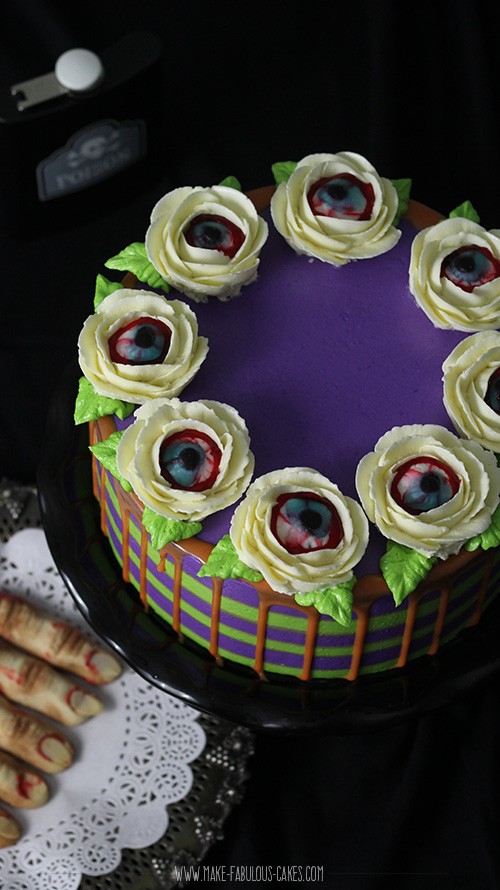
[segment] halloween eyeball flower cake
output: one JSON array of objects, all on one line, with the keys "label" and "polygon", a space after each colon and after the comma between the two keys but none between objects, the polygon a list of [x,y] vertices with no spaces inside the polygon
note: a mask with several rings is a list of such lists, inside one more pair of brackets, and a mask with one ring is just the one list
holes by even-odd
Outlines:
[{"label": "halloween eyeball flower cake", "polygon": [[410,290],[418,304],[436,327],[468,332],[497,328],[500,324],[500,231],[488,231],[473,220],[457,216],[445,220],[418,233],[413,241],[409,268]]},{"label": "halloween eyeball flower cake", "polygon": [[291,247],[299,254],[305,254],[336,266],[340,266],[351,260],[375,257],[393,248],[400,238],[400,231],[393,225],[398,209],[398,196],[394,185],[387,179],[380,177],[373,166],[361,155],[351,152],[341,152],[337,154],[313,154],[305,157],[297,165],[287,181],[280,183],[271,201],[272,218],[277,229]]},{"label": "halloween eyeball flower cake", "polygon": [[[427,225],[441,215],[408,202],[411,179],[386,180],[359,154],[343,151],[273,164],[277,188],[272,198],[270,231],[232,176],[219,186],[175,188],[156,203],[144,243],[134,242],[106,263],[106,267],[134,275],[147,291],[129,291],[97,276],[94,317],[86,322],[80,340],[81,379],[75,412],[76,422],[90,421],[93,491],[100,504],[100,523],[125,578],[159,617],[217,658],[252,668],[260,676],[275,672],[308,679],[344,677],[350,680],[433,653],[478,618],[497,594],[500,575],[500,472],[493,451],[500,449],[500,333],[487,328],[500,327],[500,232],[484,232],[469,201],[452,211],[450,219],[414,236],[422,218]],[[370,344],[377,343],[369,373],[381,382],[384,403],[359,396],[360,382],[352,368],[366,368],[367,339],[355,335],[365,300],[378,309],[365,320]],[[194,306],[211,344],[210,368],[193,380],[207,353],[207,341],[199,336],[195,314],[180,302],[149,293],[170,286],[206,305]],[[486,328],[468,339],[437,327],[467,328],[472,323]],[[253,480],[254,460],[245,423],[233,404],[250,420],[259,476]],[[235,330],[253,332],[231,352],[225,347]],[[385,433],[373,448],[370,430],[376,429],[383,411]],[[406,375],[388,373],[387,354],[397,368],[410,357]],[[355,474],[359,501],[342,494],[353,486]],[[408,288],[410,255],[412,292],[424,311],[417,309]],[[414,415],[399,427],[402,405]],[[204,400],[215,385],[222,402]],[[332,332],[349,350],[332,349]],[[237,295],[245,293],[225,309],[217,302]],[[434,424],[410,425],[413,419],[434,420]],[[440,390],[441,365],[444,373],[444,406]],[[187,383],[186,402],[176,398]]]},{"label": "halloween eyeball flower cake", "polygon": [[373,451],[362,458],[357,467],[356,486],[361,502],[368,517],[385,537],[431,557],[436,556],[444,559],[451,554],[456,554],[470,538],[485,531],[497,506],[500,492],[500,470],[497,466],[495,456],[475,442],[460,439],[443,427],[432,425],[414,425],[394,428],[379,439]]},{"label": "halloween eyeball flower cake", "polygon": [[500,453],[500,333],[496,331],[484,331],[467,337],[458,344],[443,364],[444,402],[447,411],[457,431],[464,437],[478,442],[485,448]]},{"label": "halloween eyeball flower cake", "polygon": [[186,304],[178,300],[169,301],[151,292],[124,288],[111,293],[100,303],[95,314],[89,317],[85,322],[78,341],[80,366],[85,376],[97,392],[107,397],[141,404],[152,398],[177,396],[197,373],[208,352],[208,339],[199,336],[196,316]]},{"label": "halloween eyeball flower cake", "polygon": [[247,428],[243,420],[235,409],[225,404],[213,401],[183,402],[178,399],[159,399],[145,404],[136,411],[134,423],[124,432],[117,450],[116,457],[119,472],[131,485],[137,496],[154,512],[169,519],[197,521],[232,504],[240,498],[250,483],[254,465]]},{"label": "halloween eyeball flower cake", "polygon": [[147,231],[145,242],[148,259],[166,282],[196,301],[205,301],[211,296],[226,300],[239,294],[242,287],[256,279],[259,262],[259,253],[268,236],[267,223],[258,215],[252,202],[238,189],[221,185],[209,188],[195,187],[180,187],[166,194],[153,208],[150,225]]},{"label": "halloween eyeball flower cake", "polygon": [[368,522],[358,503],[343,495],[335,484],[316,471],[308,468],[287,468],[269,473],[255,480],[250,487],[244,500],[238,505],[233,516],[230,529],[231,540],[242,562],[261,573],[271,588],[279,592],[292,595],[298,592],[308,592],[350,581],[353,575],[353,567],[360,561],[368,542]]}]

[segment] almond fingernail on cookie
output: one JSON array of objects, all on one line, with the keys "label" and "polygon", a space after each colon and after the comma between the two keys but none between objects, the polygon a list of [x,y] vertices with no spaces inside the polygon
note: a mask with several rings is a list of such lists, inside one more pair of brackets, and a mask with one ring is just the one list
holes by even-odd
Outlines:
[{"label": "almond fingernail on cookie", "polygon": [[74,713],[81,717],[86,718],[99,714],[103,708],[102,704],[97,697],[89,693],[87,693],[78,686],[74,686],[68,693],[66,699],[67,703]]},{"label": "almond fingernail on cookie", "polygon": [[37,749],[39,754],[54,767],[59,769],[63,769],[70,765],[73,759],[74,749],[70,742],[55,733],[43,736],[38,742]]},{"label": "almond fingernail on cookie", "polygon": [[86,656],[86,663],[91,675],[88,681],[96,683],[107,683],[118,677],[121,672],[121,667],[116,658],[109,653],[99,649],[94,649]]}]

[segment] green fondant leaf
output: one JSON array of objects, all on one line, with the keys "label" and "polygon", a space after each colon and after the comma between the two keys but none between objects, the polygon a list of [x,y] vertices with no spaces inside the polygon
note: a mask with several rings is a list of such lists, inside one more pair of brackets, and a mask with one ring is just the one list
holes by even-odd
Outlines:
[{"label": "green fondant leaf", "polygon": [[277,162],[272,165],[272,171],[276,184],[278,185],[282,182],[287,182],[297,165],[297,162],[289,161],[284,162]]},{"label": "green fondant leaf", "polygon": [[115,414],[123,420],[131,414],[136,406],[132,403],[107,397],[97,393],[93,386],[85,377],[81,377],[79,381],[79,388],[75,404],[74,419],[76,425],[91,421],[110,414]]},{"label": "green fondant leaf", "polygon": [[147,257],[146,248],[144,242],[135,242],[123,249],[120,253],[108,260],[104,265],[108,268],[123,271],[129,271],[135,274],[140,281],[145,283],[154,288],[162,288],[168,293],[170,289],[166,281],[161,277]]},{"label": "green fondant leaf", "polygon": [[330,587],[307,593],[299,593],[295,594],[295,599],[298,604],[306,606],[314,605],[321,614],[326,614],[330,616],[343,626],[348,627],[352,620],[352,608],[353,596],[352,591],[357,579],[353,577],[350,581],[342,583],[334,587]]},{"label": "green fondant leaf", "polygon": [[380,567],[383,576],[394,597],[395,605],[399,606],[406,596],[416,588],[420,581],[424,580],[432,566],[437,562],[437,557],[428,557],[406,546],[388,540],[387,550],[380,560]]},{"label": "green fondant leaf", "polygon": [[120,475],[117,466],[116,453],[124,431],[117,431],[109,436],[105,441],[97,443],[93,446],[89,446],[90,450],[99,461],[121,484],[125,491],[132,492],[132,487],[129,482]]},{"label": "green fondant leaf", "polygon": [[484,551],[500,545],[500,504],[492,515],[490,526],[483,532],[469,540],[465,545],[466,551],[473,551],[481,547]]},{"label": "green fondant leaf", "polygon": [[248,581],[255,582],[261,581],[263,578],[262,574],[253,570],[244,564],[239,558],[236,550],[230,538],[229,534],[225,534],[213,549],[207,561],[198,572],[198,576],[203,577],[218,577],[224,580],[229,579],[237,579],[242,578]]},{"label": "green fondant leaf", "polygon": [[200,531],[202,527],[201,522],[189,522],[181,520],[171,520],[154,512],[152,509],[146,506],[143,512],[142,521],[145,529],[150,535],[151,543],[154,549],[159,550],[167,544],[173,542],[192,537]]},{"label": "green fondant leaf", "polygon": [[480,223],[480,218],[477,212],[473,206],[470,201],[467,200],[449,213],[449,218],[454,218],[459,217],[468,219],[476,223]]},{"label": "green fondant leaf", "polygon": [[402,178],[404,179],[393,180],[391,181],[396,190],[398,197],[398,207],[396,216],[393,225],[397,225],[401,216],[402,216],[408,211],[408,203],[412,184],[412,180],[408,178]]},{"label": "green fondant leaf", "polygon": [[103,300],[110,294],[119,289],[123,289],[122,283],[112,282],[104,276],[98,273],[96,280],[96,284],[94,300],[94,310],[96,311]]},{"label": "green fondant leaf", "polygon": [[233,188],[241,192],[242,190],[241,184],[237,178],[233,176],[228,176],[223,179],[219,184],[219,185],[227,187]]}]

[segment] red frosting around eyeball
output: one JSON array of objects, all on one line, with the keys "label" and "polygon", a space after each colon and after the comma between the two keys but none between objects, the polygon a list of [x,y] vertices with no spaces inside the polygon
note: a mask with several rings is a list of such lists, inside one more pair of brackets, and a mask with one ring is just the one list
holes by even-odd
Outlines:
[{"label": "red frosting around eyeball", "polygon": [[309,190],[307,196],[310,207],[314,215],[362,221],[370,220],[374,204],[374,191],[371,184],[363,182],[349,172],[345,172],[319,179]]},{"label": "red frosting around eyeball", "polygon": [[422,456],[405,461],[397,470],[391,486],[391,496],[396,503],[411,515],[418,515],[438,507],[452,499],[458,491],[460,486],[460,478],[447,464],[429,456]]},{"label": "red frosting around eyeball", "polygon": [[171,330],[167,325],[158,319],[145,316],[134,320],[114,333],[109,339],[108,344],[111,361],[118,364],[131,365],[143,365],[160,364],[164,361],[169,349],[171,338]]},{"label": "red frosting around eyeball", "polygon": [[210,489],[214,484],[218,475],[222,454],[221,449],[209,435],[197,430],[187,429],[165,437],[160,447],[159,460],[161,476],[175,489],[194,491],[204,491]]},{"label": "red frosting around eyeball", "polygon": [[296,492],[279,495],[272,510],[271,519],[271,531],[280,544],[291,554],[299,554],[327,548],[333,549],[338,546],[344,535],[342,524],[336,508],[327,500],[312,492]]},{"label": "red frosting around eyeball", "polygon": [[491,252],[488,248],[476,245],[465,245],[452,252],[442,261],[440,275],[446,278],[466,292],[471,293],[474,288],[487,283],[500,276],[500,262]]},{"label": "red frosting around eyeball", "polygon": [[205,249],[215,249],[232,259],[240,249],[245,240],[245,234],[238,226],[223,216],[212,214],[199,214],[190,221],[183,234],[188,244],[194,247]]}]

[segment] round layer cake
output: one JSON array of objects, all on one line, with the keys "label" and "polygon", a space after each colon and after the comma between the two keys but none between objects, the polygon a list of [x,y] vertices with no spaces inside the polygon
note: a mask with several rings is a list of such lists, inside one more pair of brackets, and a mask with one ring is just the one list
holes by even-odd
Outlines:
[{"label": "round layer cake", "polygon": [[[358,500],[355,482],[358,463],[389,429],[414,424],[436,424],[455,432],[443,403],[442,364],[465,336],[463,332],[437,329],[414,300],[408,285],[411,245],[418,230],[443,218],[411,200],[397,244],[384,254],[338,267],[294,252],[274,227],[267,207],[273,189],[262,189],[251,196],[269,225],[269,237],[261,252],[258,277],[230,301],[195,302],[171,289],[166,298],[185,300],[196,313],[200,335],[208,339],[209,353],[191,382],[182,390],[181,401],[214,400],[233,406],[248,425],[257,477],[289,467],[310,467],[332,480],[344,495]],[[387,542],[371,523],[368,548],[355,570],[352,617],[347,626],[288,595],[274,590],[265,582],[199,575],[213,548],[228,533],[236,504],[206,517],[197,535],[155,549],[142,523],[143,503],[94,458],[94,492],[100,503],[102,526],[126,578],[137,588],[144,603],[182,634],[209,650],[214,657],[248,666],[261,675],[271,672],[307,679],[357,676],[403,665],[409,660],[432,653],[478,619],[499,586],[499,549],[464,551],[439,561],[398,607],[378,567]],[[132,414],[125,421],[111,415],[91,422],[91,444],[106,440],[113,432],[125,429],[135,420]],[[125,284],[147,290],[128,275]]]}]

